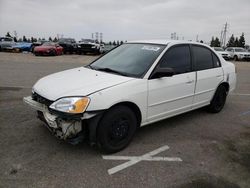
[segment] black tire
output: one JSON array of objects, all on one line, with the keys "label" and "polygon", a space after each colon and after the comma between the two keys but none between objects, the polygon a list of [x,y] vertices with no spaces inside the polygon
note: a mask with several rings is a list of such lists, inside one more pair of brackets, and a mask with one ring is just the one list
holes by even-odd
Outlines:
[{"label": "black tire", "polygon": [[119,151],[125,148],[131,141],[136,131],[137,127],[137,119],[133,111],[129,108],[125,106],[117,106],[112,108],[106,113],[105,113],[98,126],[97,131],[97,136],[98,144],[103,152],[108,153],[114,153]]},{"label": "black tire", "polygon": [[225,104],[227,95],[227,92],[226,88],[222,85],[220,85],[217,89],[211,102],[209,106],[208,107],[208,111],[212,113],[216,113],[220,112],[223,108]]},{"label": "black tire", "polygon": [[234,61],[238,61],[238,57],[235,55],[233,59]]}]

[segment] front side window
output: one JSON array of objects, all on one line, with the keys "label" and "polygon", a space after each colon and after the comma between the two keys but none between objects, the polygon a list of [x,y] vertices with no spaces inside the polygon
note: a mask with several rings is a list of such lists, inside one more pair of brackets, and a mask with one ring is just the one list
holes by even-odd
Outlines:
[{"label": "front side window", "polygon": [[212,54],[210,50],[204,47],[200,46],[194,46],[192,47],[193,51],[194,61],[195,67],[197,71],[202,70],[204,70],[213,68],[213,63]]},{"label": "front side window", "polygon": [[171,68],[174,70],[175,74],[179,74],[189,72],[191,71],[191,61],[190,50],[188,45],[183,45],[179,46],[175,46],[169,49],[164,55],[160,62],[160,67],[165,68]]},{"label": "front side window", "polygon": [[90,65],[90,67],[96,70],[120,74],[122,75],[135,77],[139,78],[143,76],[144,74],[150,67],[166,46],[165,45],[155,44],[142,44],[130,43],[126,43],[116,48],[94,62]]}]

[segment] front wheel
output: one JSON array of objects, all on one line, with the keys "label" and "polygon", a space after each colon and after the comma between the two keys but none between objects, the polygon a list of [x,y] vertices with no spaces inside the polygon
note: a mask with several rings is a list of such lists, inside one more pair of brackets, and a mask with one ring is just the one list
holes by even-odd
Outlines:
[{"label": "front wheel", "polygon": [[119,151],[126,147],[129,144],[133,137],[136,131],[137,125],[137,119],[135,115],[131,109],[125,106],[117,106],[112,108],[106,113],[105,113],[99,124],[97,131],[97,135],[98,143],[101,149],[106,153],[114,153]]},{"label": "front wheel", "polygon": [[226,100],[227,94],[226,88],[222,85],[220,85],[217,89],[211,102],[209,106],[208,107],[208,111],[212,113],[216,113],[220,112],[223,108],[225,104]]}]

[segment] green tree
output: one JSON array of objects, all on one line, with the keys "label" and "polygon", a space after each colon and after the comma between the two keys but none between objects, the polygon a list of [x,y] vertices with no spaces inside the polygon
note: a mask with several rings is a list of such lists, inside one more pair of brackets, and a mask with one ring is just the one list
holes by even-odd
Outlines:
[{"label": "green tree", "polygon": [[117,44],[119,47],[120,43],[119,40],[117,40]]},{"label": "green tree", "polygon": [[233,47],[235,44],[235,38],[233,34],[232,35],[229,40],[227,44],[227,47]]},{"label": "green tree", "polygon": [[121,39],[120,44],[121,45],[124,43]]},{"label": "green tree", "polygon": [[112,45],[112,43],[113,42],[109,41],[109,45]]},{"label": "green tree", "polygon": [[212,47],[215,47],[215,41],[213,36],[210,43],[211,48]]},{"label": "green tree", "polygon": [[17,38],[16,37],[13,38],[15,43],[16,41],[17,43]]},{"label": "green tree", "polygon": [[244,34],[243,32],[239,39],[239,47],[240,47],[244,48],[245,46],[245,39]]},{"label": "green tree", "polygon": [[235,47],[239,47],[239,41],[238,37],[236,37],[234,45]]},{"label": "green tree", "polygon": [[220,47],[221,45],[220,46],[220,41],[218,37],[216,37],[214,41],[214,47]]},{"label": "green tree", "polygon": [[7,32],[6,37],[12,37],[10,34],[10,32]]},{"label": "green tree", "polygon": [[116,42],[114,41],[113,40],[113,45],[116,46]]},{"label": "green tree", "polygon": [[52,41],[52,39],[53,38],[49,37],[49,41]]},{"label": "green tree", "polygon": [[53,42],[58,42],[58,39],[55,37],[53,40]]},{"label": "green tree", "polygon": [[27,40],[26,36],[23,36],[23,42],[27,42]]}]

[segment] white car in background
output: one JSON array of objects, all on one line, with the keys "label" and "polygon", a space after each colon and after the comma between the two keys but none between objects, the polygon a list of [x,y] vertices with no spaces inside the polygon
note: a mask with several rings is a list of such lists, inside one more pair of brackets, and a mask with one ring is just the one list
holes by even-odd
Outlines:
[{"label": "white car in background", "polygon": [[219,54],[226,60],[228,60],[232,58],[228,52],[226,51],[221,47],[213,47],[214,50]]},{"label": "white car in background", "polygon": [[250,51],[249,53],[246,49],[239,47],[228,47],[227,49],[226,47],[226,52],[228,52],[232,58],[236,61],[241,60],[248,60],[249,62],[250,58]]},{"label": "white car in background", "polygon": [[87,66],[72,69],[50,75],[41,79],[33,86],[32,95],[24,98],[24,102],[28,104],[38,112],[38,117],[43,120],[54,135],[61,139],[74,143],[78,142],[84,138],[88,139],[90,143],[95,143],[99,146],[106,152],[113,153],[121,150],[129,144],[138,128],[173,116],[206,106],[210,112],[216,113],[221,111],[225,103],[227,95],[235,88],[236,82],[236,76],[234,63],[227,62],[211,48],[204,44],[192,42],[157,40],[150,40],[146,41],[137,41],[125,43],[114,49]]},{"label": "white car in background", "polygon": [[12,50],[13,49],[12,46],[16,45],[16,43],[13,38],[9,37],[0,37],[0,51],[8,50]]}]

